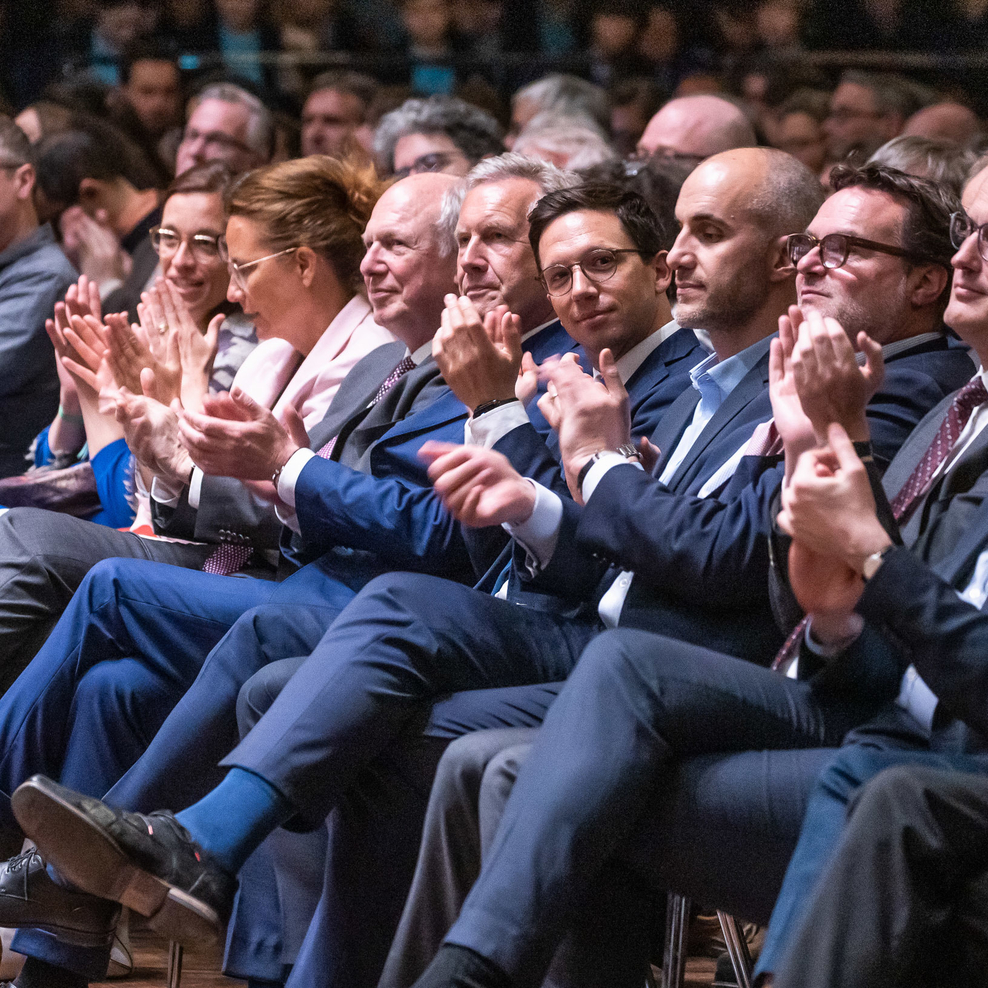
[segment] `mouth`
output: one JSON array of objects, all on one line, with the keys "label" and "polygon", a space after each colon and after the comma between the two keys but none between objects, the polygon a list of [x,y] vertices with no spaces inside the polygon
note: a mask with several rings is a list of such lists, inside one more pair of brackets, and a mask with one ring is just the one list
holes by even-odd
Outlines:
[{"label": "mouth", "polygon": [[955,279],[951,289],[951,296],[958,299],[962,299],[981,296],[988,294],[984,291],[974,287],[958,282]]}]

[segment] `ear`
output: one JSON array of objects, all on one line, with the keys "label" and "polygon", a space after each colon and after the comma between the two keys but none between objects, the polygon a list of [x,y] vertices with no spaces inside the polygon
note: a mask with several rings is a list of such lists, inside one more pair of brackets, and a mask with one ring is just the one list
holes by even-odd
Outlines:
[{"label": "ear", "polygon": [[783,282],[795,278],[796,269],[789,257],[787,246],[788,235],[784,235],[774,240],[769,249],[769,281],[775,283]]},{"label": "ear", "polygon": [[928,264],[915,267],[909,275],[909,299],[913,306],[919,308],[935,304],[940,297],[949,282],[950,276],[946,268],[940,265]]},{"label": "ear", "polygon": [[668,263],[668,251],[663,250],[658,252],[655,256],[649,263],[655,274],[655,285],[657,294],[665,294],[671,283],[672,277],[672,271]]},{"label": "ear", "polygon": [[34,192],[36,180],[36,174],[34,168],[31,164],[23,164],[14,172],[14,180],[16,187],[16,193],[18,199],[25,200],[30,200]]},{"label": "ear", "polygon": [[311,287],[316,275],[316,269],[318,261],[318,257],[314,251],[308,246],[302,246],[295,251],[295,261],[298,272],[303,285],[307,288]]}]

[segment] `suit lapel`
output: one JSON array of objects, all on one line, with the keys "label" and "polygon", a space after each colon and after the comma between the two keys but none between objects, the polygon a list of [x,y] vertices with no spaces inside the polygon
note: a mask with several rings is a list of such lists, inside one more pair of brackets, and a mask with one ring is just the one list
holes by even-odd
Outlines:
[{"label": "suit lapel", "polygon": [[695,387],[690,386],[676,399],[662,417],[650,440],[660,450],[661,454],[653,472],[654,476],[658,477],[662,475],[666,464],[680,437],[693,416],[696,407],[701,397]]},{"label": "suit lapel", "polygon": [[958,583],[969,574],[978,557],[988,545],[988,499],[985,499],[968,521],[966,536],[955,546],[954,550],[933,566],[934,570],[946,581],[959,588]]},{"label": "suit lapel", "polygon": [[729,422],[739,414],[753,400],[765,392],[768,380],[768,354],[766,353],[729,394],[705,426],[677,469],[668,486],[675,490],[683,477]]}]

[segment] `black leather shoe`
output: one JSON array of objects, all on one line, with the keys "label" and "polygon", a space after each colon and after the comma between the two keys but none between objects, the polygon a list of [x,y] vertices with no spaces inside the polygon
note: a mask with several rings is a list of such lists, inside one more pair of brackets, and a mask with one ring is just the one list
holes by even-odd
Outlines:
[{"label": "black leather shoe", "polygon": [[13,928],[32,927],[55,933],[67,942],[83,947],[106,947],[112,943],[120,910],[117,904],[83,892],[73,891],[55,883],[47,873],[45,861],[34,848],[0,864],[0,926]]},{"label": "black leather shoe", "polygon": [[219,937],[229,916],[237,884],[235,879],[193,841],[171,812],[163,811],[145,815],[116,810],[96,799],[79,794],[42,776],[34,776],[16,790],[11,803],[19,825],[66,880],[90,894],[119,902],[148,918],[150,926],[167,938],[185,942],[211,941]]}]

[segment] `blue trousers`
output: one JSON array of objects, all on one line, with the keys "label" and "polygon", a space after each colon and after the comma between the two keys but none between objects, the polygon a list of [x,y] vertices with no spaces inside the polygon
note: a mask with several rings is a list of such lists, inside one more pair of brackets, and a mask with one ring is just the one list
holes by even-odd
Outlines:
[{"label": "blue trousers", "polygon": [[851,733],[842,747],[822,770],[813,788],[798,844],[791,860],[770,922],[765,944],[757,965],[757,973],[775,971],[803,925],[823,875],[838,853],[845,827],[849,804],[863,785],[889,767],[914,765],[929,768],[984,772],[984,762],[947,750],[930,750],[931,734],[893,703],[869,724]]}]

